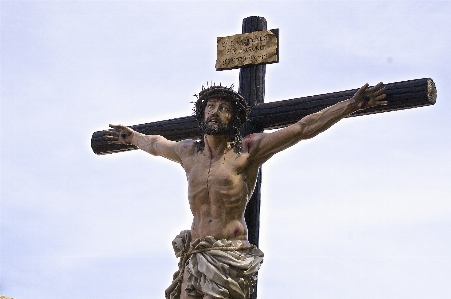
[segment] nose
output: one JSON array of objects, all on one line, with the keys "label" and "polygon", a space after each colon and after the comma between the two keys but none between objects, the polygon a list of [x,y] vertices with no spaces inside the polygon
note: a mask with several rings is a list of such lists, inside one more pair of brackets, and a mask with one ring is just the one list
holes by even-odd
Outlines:
[{"label": "nose", "polygon": [[218,107],[215,106],[209,109],[209,114],[213,114],[217,115]]}]

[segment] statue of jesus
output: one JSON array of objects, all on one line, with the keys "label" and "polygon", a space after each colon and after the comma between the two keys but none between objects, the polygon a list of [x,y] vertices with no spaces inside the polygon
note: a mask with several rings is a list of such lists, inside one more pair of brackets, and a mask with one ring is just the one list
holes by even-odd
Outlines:
[{"label": "statue of jesus", "polygon": [[245,209],[255,187],[259,167],[275,154],[305,139],[309,139],[326,130],[341,119],[357,110],[387,104],[385,91],[382,82],[371,88],[366,83],[351,98],[300,119],[297,123],[271,133],[255,133],[243,138],[240,135],[240,128],[247,118],[249,109],[244,98],[230,87],[214,86],[203,88],[197,96],[194,112],[203,133],[200,140],[184,140],[177,142],[168,140],[162,136],[142,134],[122,125],[109,125],[113,129],[104,131],[110,143],[131,144],[155,156],[161,156],[181,165],[185,171],[188,182],[188,199],[193,218],[190,230],[183,231],[174,239],[173,244],[176,257],[180,258],[179,269],[174,275],[172,283],[165,292],[167,299],[211,299],[215,298],[246,299],[252,294],[260,266],[263,261],[263,252],[248,242],[248,233],[244,217]]}]

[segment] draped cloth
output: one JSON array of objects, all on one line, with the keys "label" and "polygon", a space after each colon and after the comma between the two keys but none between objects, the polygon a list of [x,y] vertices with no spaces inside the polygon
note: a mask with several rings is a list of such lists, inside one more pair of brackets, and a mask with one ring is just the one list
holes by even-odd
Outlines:
[{"label": "draped cloth", "polygon": [[166,289],[165,294],[166,299],[180,299],[181,287],[184,271],[188,271],[188,277],[185,291],[191,296],[195,297],[198,296],[210,295],[214,298],[223,299],[248,299],[253,290],[253,286],[256,284],[258,271],[263,261],[264,253],[254,245],[248,246],[238,241],[233,242],[225,239],[219,240],[209,236],[191,241],[191,236],[190,231],[186,230],[180,233],[172,242],[175,254],[180,260],[178,264],[179,270],[174,273],[171,285]]}]

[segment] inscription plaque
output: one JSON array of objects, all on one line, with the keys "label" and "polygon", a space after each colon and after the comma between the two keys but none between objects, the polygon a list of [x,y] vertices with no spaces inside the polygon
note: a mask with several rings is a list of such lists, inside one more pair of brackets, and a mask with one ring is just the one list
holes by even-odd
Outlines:
[{"label": "inscription plaque", "polygon": [[231,69],[241,67],[247,65],[253,65],[267,63],[274,63],[278,62],[278,29],[274,29],[272,30],[257,31],[250,33],[238,34],[231,36],[217,38],[217,58],[215,66],[217,70]]}]

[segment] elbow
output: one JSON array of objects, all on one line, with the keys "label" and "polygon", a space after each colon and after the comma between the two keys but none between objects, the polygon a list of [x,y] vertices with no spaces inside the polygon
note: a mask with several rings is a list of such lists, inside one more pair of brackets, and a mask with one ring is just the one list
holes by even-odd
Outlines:
[{"label": "elbow", "polygon": [[299,140],[303,140],[310,139],[314,137],[320,133],[320,131],[314,126],[304,122],[301,121],[297,124],[299,124],[299,128],[298,137]]}]

